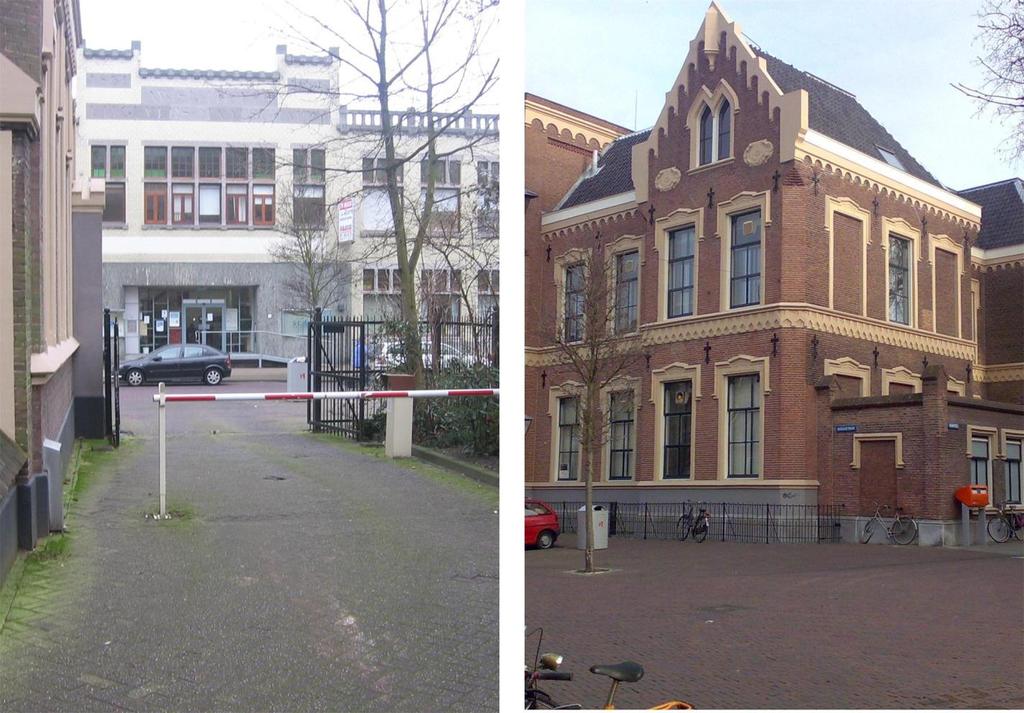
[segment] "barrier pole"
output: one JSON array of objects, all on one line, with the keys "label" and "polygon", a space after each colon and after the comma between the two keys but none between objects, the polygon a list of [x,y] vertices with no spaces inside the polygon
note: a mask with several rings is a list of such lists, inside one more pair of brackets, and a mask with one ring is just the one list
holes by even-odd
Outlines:
[{"label": "barrier pole", "polygon": [[166,503],[166,399],[165,386],[164,382],[160,382],[158,386],[159,443],[160,481],[159,485],[160,495],[160,512],[159,516],[162,520],[167,518]]}]

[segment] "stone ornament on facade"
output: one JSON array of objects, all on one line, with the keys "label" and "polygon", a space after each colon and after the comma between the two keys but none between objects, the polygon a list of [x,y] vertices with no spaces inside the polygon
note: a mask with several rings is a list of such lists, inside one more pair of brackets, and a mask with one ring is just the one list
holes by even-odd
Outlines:
[{"label": "stone ornament on facade", "polygon": [[658,191],[662,192],[666,192],[676,187],[681,179],[681,171],[674,166],[661,170],[655,178],[655,186]]},{"label": "stone ornament on facade", "polygon": [[763,139],[749,144],[744,151],[743,155],[743,159],[746,165],[753,167],[764,165],[772,156],[774,152],[774,147],[770,140]]}]

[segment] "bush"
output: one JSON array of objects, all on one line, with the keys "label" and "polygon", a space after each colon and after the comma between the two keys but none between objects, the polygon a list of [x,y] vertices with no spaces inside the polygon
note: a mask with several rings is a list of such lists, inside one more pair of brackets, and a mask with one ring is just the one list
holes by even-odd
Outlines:
[{"label": "bush", "polygon": [[[460,446],[475,455],[498,455],[499,409],[498,400],[494,398],[475,397],[419,399],[415,401],[414,442],[428,447],[445,448]],[[494,366],[454,364],[432,377],[428,388],[443,389],[485,388],[498,385],[498,371]]]}]

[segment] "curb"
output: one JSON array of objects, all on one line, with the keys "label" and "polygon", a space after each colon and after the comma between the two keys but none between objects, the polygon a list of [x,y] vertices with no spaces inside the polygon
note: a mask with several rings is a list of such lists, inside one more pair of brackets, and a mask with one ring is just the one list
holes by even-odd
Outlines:
[{"label": "curb", "polygon": [[412,449],[412,455],[419,459],[464,475],[482,484],[497,488],[499,484],[499,475],[487,469],[447,455],[436,450],[413,444]]}]

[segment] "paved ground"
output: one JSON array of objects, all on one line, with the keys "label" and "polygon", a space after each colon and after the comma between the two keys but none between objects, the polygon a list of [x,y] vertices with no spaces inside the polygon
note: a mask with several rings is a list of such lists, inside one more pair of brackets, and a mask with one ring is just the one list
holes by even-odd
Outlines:
[{"label": "paved ground", "polygon": [[[278,403],[173,404],[168,413],[169,503],[186,517],[161,523],[143,517],[157,505],[156,411],[149,388],[122,388],[122,424],[136,435],[90,479],[71,519],[71,556],[42,565],[29,564],[0,639],[0,710],[497,710],[498,594],[496,492],[456,476],[407,468],[341,447],[333,439],[303,434],[305,405]],[[243,383],[224,390],[283,390],[284,385]],[[178,391],[202,391],[202,387],[171,387]]]},{"label": "paved ground", "polygon": [[[543,650],[561,653],[574,681],[547,683],[546,690],[559,701],[594,707],[604,702],[608,679],[589,673],[590,665],[633,659],[645,665],[646,676],[637,684],[625,684],[616,700],[619,708],[642,708],[670,698],[683,698],[699,708],[1024,708],[1024,559],[988,552],[931,548],[842,545],[756,545],[612,539],[610,550],[598,553],[597,564],[613,571],[584,577],[570,572],[584,564],[571,536],[561,548],[527,552],[527,628],[544,627]],[[536,647],[536,636],[526,641],[529,659]]]}]

